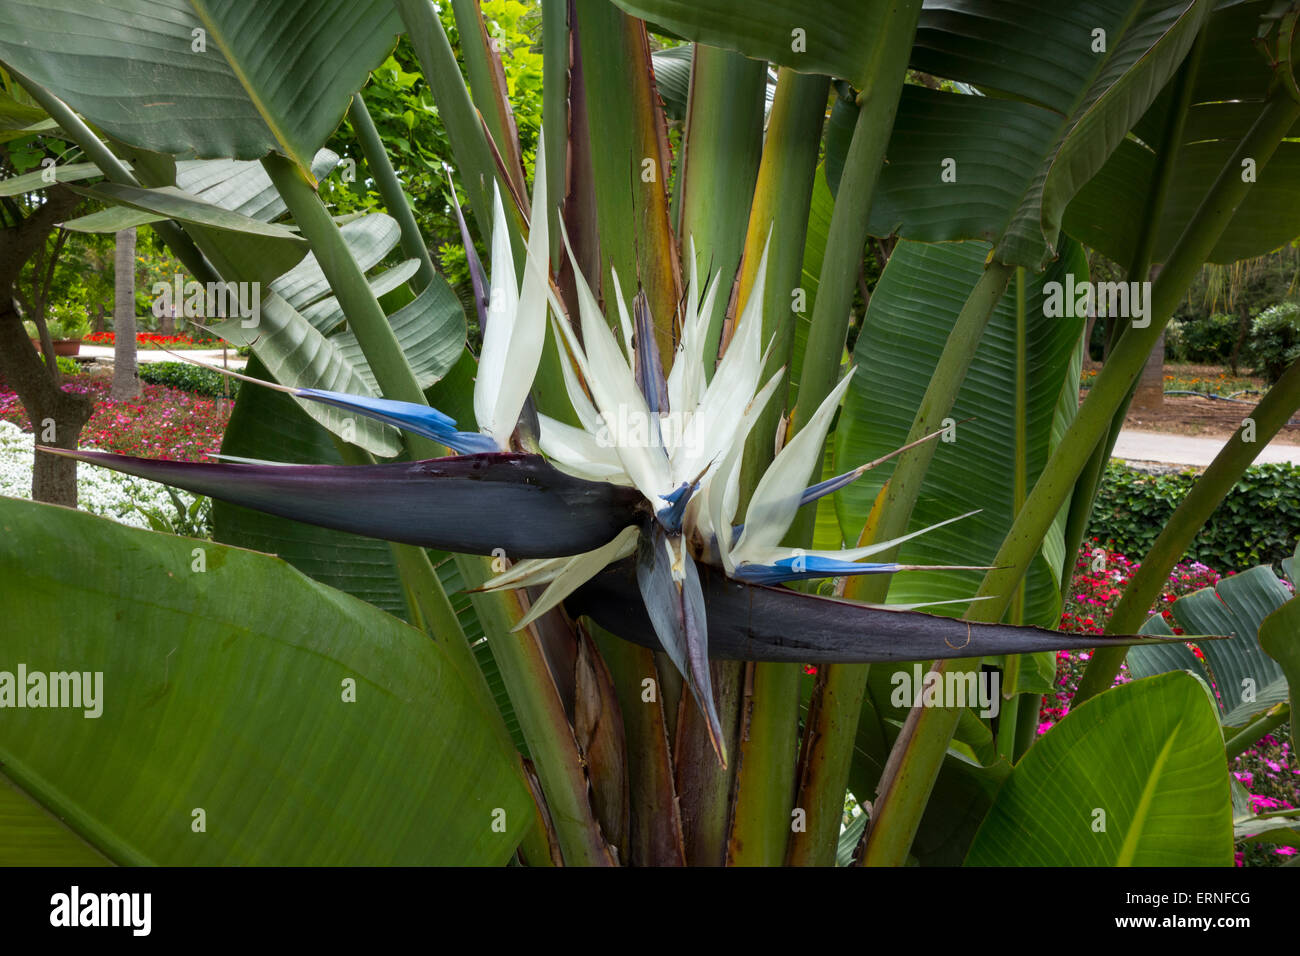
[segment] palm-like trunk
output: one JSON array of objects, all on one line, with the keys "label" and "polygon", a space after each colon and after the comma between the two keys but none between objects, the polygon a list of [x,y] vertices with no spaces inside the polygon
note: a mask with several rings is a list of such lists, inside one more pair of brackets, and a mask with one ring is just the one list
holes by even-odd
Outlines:
[{"label": "palm-like trunk", "polygon": [[135,263],[136,229],[131,227],[115,234],[115,293],[114,316],[115,340],[114,370],[111,397],[118,400],[139,396],[141,390],[137,367],[135,303]]}]

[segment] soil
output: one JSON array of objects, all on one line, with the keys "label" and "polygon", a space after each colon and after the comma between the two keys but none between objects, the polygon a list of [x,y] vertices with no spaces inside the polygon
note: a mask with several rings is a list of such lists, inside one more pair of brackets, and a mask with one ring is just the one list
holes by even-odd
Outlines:
[{"label": "soil", "polygon": [[[1229,439],[1241,425],[1242,419],[1249,415],[1259,395],[1240,395],[1233,401],[1192,396],[1167,394],[1159,411],[1130,410],[1124,426],[1129,429],[1219,439]],[[1166,374],[1175,373],[1184,378],[1212,378],[1226,371],[1223,367],[1204,365],[1166,365]],[[1273,444],[1300,445],[1300,412],[1273,438]],[[1263,378],[1243,377],[1262,391],[1267,387]],[[1080,402],[1087,396],[1087,389],[1080,390]]]}]

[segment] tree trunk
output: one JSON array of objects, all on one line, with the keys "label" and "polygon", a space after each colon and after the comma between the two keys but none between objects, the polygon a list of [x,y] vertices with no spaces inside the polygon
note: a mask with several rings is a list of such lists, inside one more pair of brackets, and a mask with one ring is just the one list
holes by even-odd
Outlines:
[{"label": "tree trunk", "polygon": [[1155,411],[1163,408],[1163,400],[1164,333],[1162,332],[1151,352],[1140,376],[1132,405],[1133,409],[1139,411]]},{"label": "tree trunk", "polygon": [[[30,342],[14,307],[11,292],[0,288],[0,372],[17,393],[30,418],[37,444],[70,449],[76,448],[81,430],[91,415],[94,405],[87,396],[65,392],[56,386]],[[75,507],[77,502],[75,461],[37,452],[33,472],[32,495],[35,500]]]},{"label": "tree trunk", "polygon": [[140,395],[141,389],[137,368],[135,301],[135,263],[136,229],[132,228],[115,233],[115,287],[114,322],[115,340],[113,380],[110,395],[115,400],[132,398]]},{"label": "tree trunk", "polygon": [[1242,350],[1251,329],[1251,323],[1248,306],[1243,297],[1238,306],[1238,334],[1230,354],[1229,361],[1231,373],[1235,376],[1239,374]]}]

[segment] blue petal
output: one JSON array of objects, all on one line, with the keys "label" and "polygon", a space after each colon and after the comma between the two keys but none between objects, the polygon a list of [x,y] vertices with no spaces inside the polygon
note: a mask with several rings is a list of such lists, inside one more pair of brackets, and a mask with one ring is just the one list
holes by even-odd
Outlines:
[{"label": "blue petal", "polygon": [[682,485],[669,494],[660,496],[671,503],[669,507],[663,508],[656,512],[656,518],[669,534],[680,533],[685,509],[691,497],[698,488],[698,483],[683,482]]},{"label": "blue petal", "polygon": [[491,453],[499,450],[495,440],[488,436],[475,432],[456,431],[456,420],[429,406],[382,398],[362,396],[317,389],[295,389],[294,394],[337,407],[352,411],[439,442],[459,454]]},{"label": "blue petal", "polygon": [[770,584],[835,576],[842,576],[877,573],[893,573],[902,569],[897,563],[882,563],[854,562],[809,555],[781,559],[771,564],[744,563],[736,567],[732,577],[746,582],[758,584]]},{"label": "blue petal", "polygon": [[830,478],[808,487],[803,493],[800,500],[800,506],[805,505],[850,484],[863,474],[864,470],[860,468],[856,468],[841,475]]}]

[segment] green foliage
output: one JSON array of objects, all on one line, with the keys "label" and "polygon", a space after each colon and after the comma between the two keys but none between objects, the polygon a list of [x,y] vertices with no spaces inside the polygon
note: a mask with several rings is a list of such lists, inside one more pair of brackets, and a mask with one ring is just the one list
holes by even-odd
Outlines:
[{"label": "green foliage", "polygon": [[[1243,571],[1260,564],[1279,562],[1293,555],[1300,532],[1300,466],[1278,463],[1253,466],[1232,489],[1183,557],[1220,569]],[[1198,476],[1192,472],[1151,476],[1114,462],[1107,465],[1087,534],[1102,541],[1113,541],[1116,550],[1129,554],[1145,554]]]},{"label": "green foliage", "polygon": [[1238,337],[1239,323],[1237,316],[1219,313],[1202,318],[1173,319],[1166,330],[1166,357],[1180,362],[1210,364],[1219,364],[1228,362]]},{"label": "green foliage", "polygon": [[84,312],[76,310],[75,307],[65,307],[58,309],[51,308],[51,313],[46,321],[52,340],[78,340],[89,334],[91,330],[90,322]]},{"label": "green foliage", "polygon": [[154,531],[194,538],[212,539],[212,499],[197,495],[188,505],[172,487],[164,487],[174,509],[169,514],[164,508],[133,506],[134,510],[143,516]]},{"label": "green foliage", "polygon": [[[452,149],[408,37],[403,36],[390,57],[373,72],[371,82],[363,89],[366,104],[412,205],[416,220],[438,266],[472,315],[472,295],[468,266],[453,212],[443,164],[452,162]],[[523,156],[530,180],[542,109],[542,56],[537,50],[540,22],[537,7],[514,0],[490,0],[482,4],[482,14],[490,37],[494,38],[502,61]],[[350,121],[346,119],[327,145],[342,157],[356,162],[356,182],[343,182],[336,173],[321,184],[321,194],[337,213],[383,210],[383,202],[367,169],[362,151]],[[459,50],[459,38],[450,3],[442,5],[440,16],[454,50]],[[479,256],[486,260],[488,249],[479,242]],[[472,232],[478,233],[478,225],[466,212]]]},{"label": "green foliage", "polygon": [[239,380],[229,379],[217,372],[184,362],[150,362],[140,363],[139,376],[142,382],[163,385],[211,397],[236,397],[240,384]]},{"label": "green foliage", "polygon": [[1248,348],[1248,357],[1255,365],[1257,374],[1264,375],[1270,383],[1277,381],[1288,366],[1300,356],[1300,303],[1288,301],[1270,307],[1256,316],[1252,324]]},{"label": "green foliage", "polygon": [[64,356],[57,356],[56,359],[60,373],[66,376],[83,374],[83,368],[81,364],[70,357]]}]

